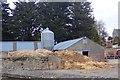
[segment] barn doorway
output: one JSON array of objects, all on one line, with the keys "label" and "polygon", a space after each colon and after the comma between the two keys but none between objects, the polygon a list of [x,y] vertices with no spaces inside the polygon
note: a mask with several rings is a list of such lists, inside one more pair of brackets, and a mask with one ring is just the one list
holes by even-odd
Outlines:
[{"label": "barn doorway", "polygon": [[82,51],[82,54],[86,56],[88,56],[89,51]]}]

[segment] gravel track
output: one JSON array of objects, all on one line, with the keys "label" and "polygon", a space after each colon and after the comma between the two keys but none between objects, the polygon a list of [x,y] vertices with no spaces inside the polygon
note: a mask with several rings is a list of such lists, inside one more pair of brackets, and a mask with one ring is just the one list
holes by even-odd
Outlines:
[{"label": "gravel track", "polygon": [[23,70],[17,69],[19,70],[12,70],[2,69],[1,75],[2,73],[4,77],[5,76],[12,77],[20,78],[18,77],[27,78],[118,78],[118,66],[116,65],[114,65],[114,67],[110,69],[106,69],[92,70],[39,70],[33,71]]}]

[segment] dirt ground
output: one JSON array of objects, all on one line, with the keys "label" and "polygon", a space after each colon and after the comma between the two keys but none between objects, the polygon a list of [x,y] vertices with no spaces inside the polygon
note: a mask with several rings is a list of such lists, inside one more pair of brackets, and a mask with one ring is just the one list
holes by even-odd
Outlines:
[{"label": "dirt ground", "polygon": [[87,78],[96,77],[110,78],[118,78],[118,65],[117,64],[113,65],[114,67],[113,68],[105,69],[89,70],[62,70],[52,71],[50,72],[57,73],[64,73],[68,74],[81,75],[87,77]]},{"label": "dirt ground", "polygon": [[10,75],[8,76],[12,75],[14,77],[18,76],[17,77],[23,76],[28,77],[34,78],[32,77],[38,78],[42,78],[40,77],[45,78],[118,78],[118,65],[116,64],[112,65],[114,66],[113,68],[105,69],[90,70],[38,70],[32,71],[22,70],[18,69],[20,70],[12,70],[2,69],[2,73],[1,74],[7,73],[8,74]]}]

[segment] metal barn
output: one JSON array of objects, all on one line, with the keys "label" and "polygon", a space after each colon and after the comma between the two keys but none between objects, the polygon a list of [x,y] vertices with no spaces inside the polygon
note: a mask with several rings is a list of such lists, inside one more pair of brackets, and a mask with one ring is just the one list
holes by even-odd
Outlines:
[{"label": "metal barn", "polygon": [[94,42],[88,38],[86,37],[81,37],[83,38],[73,39],[75,40],[70,40],[62,42],[59,43],[54,46],[54,50],[73,50],[79,52],[79,53],[87,56],[92,58],[94,60],[99,61],[103,61],[104,59],[104,54],[105,48]]}]

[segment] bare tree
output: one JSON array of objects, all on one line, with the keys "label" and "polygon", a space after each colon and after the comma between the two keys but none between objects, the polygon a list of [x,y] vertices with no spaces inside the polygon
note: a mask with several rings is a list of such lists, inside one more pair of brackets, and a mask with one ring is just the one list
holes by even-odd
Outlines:
[{"label": "bare tree", "polygon": [[108,34],[105,27],[105,23],[101,20],[100,21],[96,21],[95,26],[96,29],[101,40],[101,43],[104,47],[105,45],[106,39],[104,38],[108,37]]},{"label": "bare tree", "polygon": [[105,23],[101,20],[97,22],[98,36],[99,34],[100,38],[104,38],[108,36],[105,26]]}]

